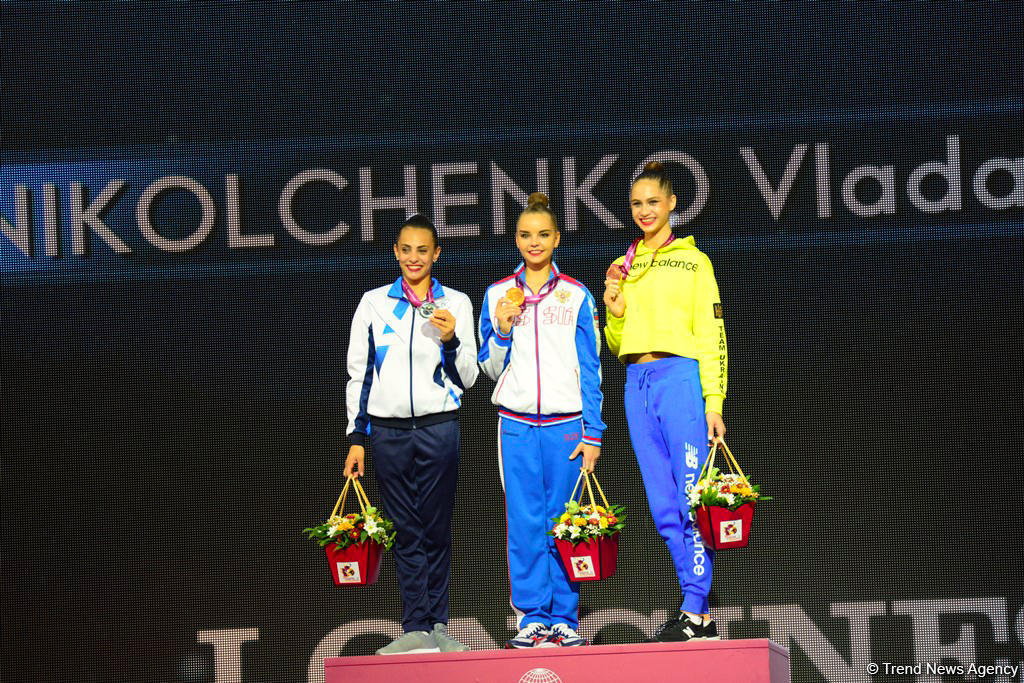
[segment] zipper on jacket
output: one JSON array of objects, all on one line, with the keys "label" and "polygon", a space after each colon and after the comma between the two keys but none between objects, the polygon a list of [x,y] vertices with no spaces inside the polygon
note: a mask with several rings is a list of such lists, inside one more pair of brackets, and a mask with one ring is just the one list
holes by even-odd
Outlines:
[{"label": "zipper on jacket", "polygon": [[538,424],[540,424],[541,414],[541,378],[539,352],[539,302],[534,307],[535,337],[535,350],[537,377],[537,418]]},{"label": "zipper on jacket", "polygon": [[415,428],[415,413],[413,399],[413,349],[416,319],[417,317],[417,308],[410,306],[412,312],[411,319],[409,345],[409,389],[410,411],[413,422],[413,428]]}]

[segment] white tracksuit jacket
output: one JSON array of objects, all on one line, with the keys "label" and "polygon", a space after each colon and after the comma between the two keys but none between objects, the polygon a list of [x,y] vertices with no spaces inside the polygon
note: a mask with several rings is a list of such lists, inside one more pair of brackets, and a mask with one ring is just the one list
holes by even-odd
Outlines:
[{"label": "white tracksuit jacket", "polygon": [[539,304],[525,304],[523,314],[517,318],[508,337],[502,336],[495,314],[498,301],[508,289],[517,286],[516,278],[525,270],[522,263],[512,275],[491,285],[485,295],[479,323],[480,345],[479,361],[484,372],[497,382],[491,399],[503,417],[537,425],[552,424],[582,417],[584,426],[583,441],[599,447],[605,426],[601,418],[602,400],[597,309],[594,298],[584,285],[563,274],[552,264],[552,277],[560,278],[556,286]]},{"label": "white tracksuit jacket", "polygon": [[371,418],[407,420],[409,427],[417,427],[417,419],[456,410],[460,406],[462,393],[474,384],[478,374],[476,341],[474,333],[472,303],[466,295],[432,280],[432,291],[437,305],[451,311],[456,320],[455,336],[447,343],[440,342],[440,332],[408,302],[404,295],[400,278],[393,283],[364,293],[353,317],[348,350],[348,381],[346,395],[348,424],[346,432],[354,444],[363,444]]}]

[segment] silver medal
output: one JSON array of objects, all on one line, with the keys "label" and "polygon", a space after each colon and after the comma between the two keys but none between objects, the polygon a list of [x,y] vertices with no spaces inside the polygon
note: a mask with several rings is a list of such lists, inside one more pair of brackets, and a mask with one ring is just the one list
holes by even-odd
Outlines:
[{"label": "silver medal", "polygon": [[419,308],[420,315],[426,318],[430,318],[438,307],[432,302],[424,302]]}]

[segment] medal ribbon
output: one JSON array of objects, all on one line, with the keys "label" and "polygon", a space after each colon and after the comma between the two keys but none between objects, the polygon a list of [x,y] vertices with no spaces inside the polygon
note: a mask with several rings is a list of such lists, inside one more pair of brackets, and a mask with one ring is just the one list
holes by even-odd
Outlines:
[{"label": "medal ribbon", "polygon": [[527,289],[523,275],[523,271],[516,275],[516,283],[518,288],[524,292],[524,304],[537,304],[547,296],[557,285],[561,275],[555,270],[554,275],[542,286],[536,295],[526,295]]},{"label": "medal ribbon", "polygon": [[[404,278],[401,279],[401,284],[404,295],[413,307],[418,309],[424,302],[420,299],[406,282]],[[433,303],[435,299],[433,293],[433,282],[431,282],[427,292],[426,302]]]},{"label": "medal ribbon", "polygon": [[[623,263],[620,267],[624,277],[628,276],[630,272],[636,256],[637,249],[643,238],[637,238],[628,249]],[[651,262],[652,268],[658,252],[662,248],[668,245],[676,239],[675,234],[670,234],[669,238],[661,245],[653,251]]]}]

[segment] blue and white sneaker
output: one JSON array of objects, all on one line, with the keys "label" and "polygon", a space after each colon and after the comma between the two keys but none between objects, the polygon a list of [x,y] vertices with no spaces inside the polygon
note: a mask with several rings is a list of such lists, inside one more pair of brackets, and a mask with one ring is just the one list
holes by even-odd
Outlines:
[{"label": "blue and white sneaker", "polygon": [[551,629],[547,639],[536,647],[574,647],[587,645],[587,641],[579,635],[571,628],[566,624],[560,623],[554,625]]},{"label": "blue and white sneaker", "polygon": [[546,641],[550,633],[550,631],[548,627],[538,622],[533,622],[526,625],[518,632],[516,636],[506,642],[505,649],[521,649],[537,647],[542,643]]}]

